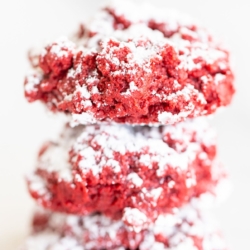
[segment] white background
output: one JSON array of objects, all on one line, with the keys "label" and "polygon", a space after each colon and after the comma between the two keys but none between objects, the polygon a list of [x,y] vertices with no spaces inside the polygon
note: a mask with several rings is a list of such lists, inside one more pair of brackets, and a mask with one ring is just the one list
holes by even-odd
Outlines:
[{"label": "white background", "polygon": [[[11,0],[7,1],[1,0],[0,7],[0,124],[0,250],[16,249],[21,244],[29,230],[29,220],[34,202],[28,196],[24,180],[24,174],[33,167],[37,150],[42,141],[49,138],[56,133],[60,127],[54,119],[47,114],[39,104],[28,105],[23,96],[23,78],[29,69],[26,57],[27,49],[62,35],[67,35],[75,31],[79,22],[88,18],[103,0]],[[230,198],[221,208],[217,209],[216,213],[227,240],[232,249],[250,249],[250,201],[250,159],[250,102],[249,98],[250,84],[250,65],[249,61],[250,55],[250,7],[247,0],[212,0],[208,1],[194,0],[176,0],[172,1],[164,0],[151,0],[156,4],[177,8],[198,18],[216,34],[225,41],[232,51],[237,80],[236,85],[238,91],[230,108],[224,110],[217,114],[213,123],[219,131],[219,138],[220,156],[230,172],[234,190]]]}]

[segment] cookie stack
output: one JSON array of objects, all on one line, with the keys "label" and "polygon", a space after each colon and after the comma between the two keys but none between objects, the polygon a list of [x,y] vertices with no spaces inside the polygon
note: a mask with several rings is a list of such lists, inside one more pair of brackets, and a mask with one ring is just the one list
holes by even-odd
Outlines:
[{"label": "cookie stack", "polygon": [[21,249],[26,250],[128,250],[159,250],[163,249],[176,250],[223,250],[227,249],[218,230],[203,210],[207,201],[215,198],[227,175],[216,156],[216,136],[214,130],[208,125],[206,116],[212,114],[219,108],[229,104],[234,93],[233,81],[234,77],[229,64],[229,53],[202,27],[197,22],[182,14],[148,5],[137,5],[131,2],[116,0],[102,8],[88,24],[81,25],[77,34],[70,39],[62,38],[49,44],[38,54],[31,57],[34,73],[25,78],[25,97],[31,102],[38,100],[45,104],[51,111],[64,113],[69,119],[58,139],[44,144],[39,153],[36,169],[27,178],[29,192],[40,206],[34,214],[32,233]]}]

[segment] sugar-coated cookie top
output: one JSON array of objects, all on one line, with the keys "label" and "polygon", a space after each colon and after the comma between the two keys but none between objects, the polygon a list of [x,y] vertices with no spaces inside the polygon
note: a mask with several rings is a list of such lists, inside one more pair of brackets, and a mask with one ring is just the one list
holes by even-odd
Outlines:
[{"label": "sugar-coated cookie top", "polygon": [[40,53],[32,58],[39,59],[37,63],[33,60],[34,73],[26,77],[25,84],[25,96],[30,101],[40,100],[47,105],[50,110],[68,113],[72,115],[72,119],[75,124],[84,124],[111,121],[121,123],[148,125],[173,124],[189,118],[206,115],[213,113],[221,106],[227,106],[230,102],[234,91],[233,82],[234,78],[229,61],[229,53],[202,27],[195,21],[182,14],[166,9],[161,9],[145,4],[140,5],[127,1],[121,1],[115,0],[97,12],[93,19],[88,23],[81,26],[77,35],[73,39],[61,38],[48,44]]}]

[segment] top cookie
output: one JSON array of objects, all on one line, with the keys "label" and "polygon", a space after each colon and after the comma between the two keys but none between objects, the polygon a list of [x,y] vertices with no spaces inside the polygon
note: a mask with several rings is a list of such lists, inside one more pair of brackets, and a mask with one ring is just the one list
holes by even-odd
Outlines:
[{"label": "top cookie", "polygon": [[137,5],[127,1],[121,1],[115,0],[99,11],[89,24],[81,26],[78,35],[70,41],[66,38],[60,39],[47,45],[40,54],[35,57],[40,61],[34,64],[34,73],[26,77],[25,84],[25,95],[28,101],[40,100],[47,105],[50,110],[71,114],[75,124],[84,124],[111,121],[121,123],[148,125],[167,125],[176,123],[184,120],[213,113],[221,106],[225,106],[229,104],[234,93],[233,82],[234,78],[229,61],[229,53],[203,28],[194,21],[180,14],[164,9],[158,9],[149,5]]}]

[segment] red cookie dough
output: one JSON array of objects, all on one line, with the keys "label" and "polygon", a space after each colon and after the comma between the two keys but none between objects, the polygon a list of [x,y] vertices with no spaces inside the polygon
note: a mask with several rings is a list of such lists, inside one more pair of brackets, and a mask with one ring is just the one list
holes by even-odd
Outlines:
[{"label": "red cookie dough", "polygon": [[35,69],[34,73],[27,77],[25,81],[25,95],[28,101],[40,100],[52,110],[72,114],[74,123],[79,124],[97,123],[103,121],[112,121],[120,123],[139,124],[152,124],[165,125],[177,123],[186,119],[210,114],[215,112],[220,106],[225,106],[229,104],[234,93],[233,81],[234,77],[230,65],[228,51],[215,41],[211,35],[195,21],[171,11],[142,4],[138,5],[114,0],[110,5],[98,12],[92,22],[81,27],[77,38],[71,41],[65,38],[48,44],[39,56],[39,64],[32,63]]},{"label": "red cookie dough", "polygon": [[[216,160],[216,143],[214,131],[210,129],[205,121],[201,118],[194,121],[188,121],[171,126],[149,127],[136,127],[116,125],[92,125],[73,128],[67,127],[61,138],[56,142],[48,142],[41,150],[35,172],[28,177],[28,184],[30,193],[41,205],[54,211],[65,212],[75,214],[88,214],[94,212],[101,212],[115,219],[121,219],[135,231],[139,231],[157,218],[159,214],[169,212],[187,202],[193,197],[198,197],[205,192],[214,192],[219,181],[225,177],[225,173]],[[130,221],[131,214],[136,214],[137,221]]]},{"label": "red cookie dough", "polygon": [[197,204],[197,200],[193,200],[191,203],[183,207],[174,214],[160,215],[153,225],[139,233],[135,233],[131,231],[120,221],[115,221],[103,215],[97,214],[81,217],[43,211],[39,211],[35,214],[33,222],[33,235],[29,237],[25,244],[20,250],[32,250],[37,249],[36,246],[40,246],[39,250],[118,250],[183,250],[225,250],[227,249],[219,231],[218,231],[211,218],[196,208]]}]

